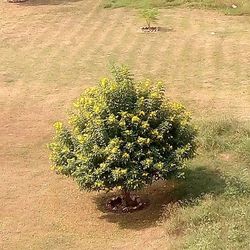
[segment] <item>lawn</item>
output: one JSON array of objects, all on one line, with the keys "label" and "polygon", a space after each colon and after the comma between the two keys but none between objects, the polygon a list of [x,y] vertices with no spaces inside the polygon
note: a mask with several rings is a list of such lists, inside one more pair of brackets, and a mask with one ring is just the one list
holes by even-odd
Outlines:
[{"label": "lawn", "polygon": [[[0,0],[0,160],[1,164],[0,207],[0,227],[1,237],[0,246],[4,249],[143,249],[248,249],[250,236],[249,186],[250,138],[250,16],[228,16],[213,10],[177,8],[160,10],[159,26],[164,27],[164,31],[153,34],[141,34],[137,29],[144,24],[135,9],[117,8],[102,8],[103,0],[66,1],[30,1],[20,5],[10,4]],[[132,68],[137,78],[144,77],[163,80],[168,86],[167,97],[183,102],[193,114],[194,120],[199,128],[199,154],[189,165],[185,181],[179,182],[157,183],[140,194],[151,200],[151,205],[145,210],[131,214],[118,215],[107,213],[102,207],[106,194],[81,192],[72,180],[57,175],[51,171],[46,144],[50,141],[53,134],[52,124],[57,120],[66,120],[71,104],[84,88],[95,85],[100,78],[106,75],[109,64],[115,61],[126,63]]]},{"label": "lawn", "polygon": [[103,6],[106,8],[132,7],[139,8],[157,7],[160,8],[181,7],[197,8],[210,9],[216,9],[221,11],[229,15],[250,15],[250,4],[248,0],[103,0]]}]

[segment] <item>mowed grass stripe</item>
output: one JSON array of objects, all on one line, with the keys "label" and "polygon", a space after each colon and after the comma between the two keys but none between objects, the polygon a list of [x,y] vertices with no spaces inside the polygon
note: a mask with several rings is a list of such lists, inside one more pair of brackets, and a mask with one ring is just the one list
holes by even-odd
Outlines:
[{"label": "mowed grass stripe", "polygon": [[[18,34],[18,30],[22,30],[22,28],[27,22],[27,15],[24,14],[25,12],[23,8],[20,12],[21,13],[14,11],[15,14],[12,16],[9,15],[9,10],[10,4],[8,3],[0,3],[1,9],[0,16],[1,30],[3,33],[4,34]],[[15,6],[12,5],[11,7],[15,10]],[[29,10],[25,11],[28,12],[28,11]],[[17,20],[18,18],[18,22]]]},{"label": "mowed grass stripe", "polygon": [[82,58],[85,54],[81,54],[86,52],[89,48],[92,48],[96,46],[96,41],[99,39],[97,38],[103,31],[103,27],[108,24],[110,20],[106,16],[104,13],[98,13],[98,19],[94,18],[89,25],[89,29],[85,30],[86,31],[81,33],[83,34],[79,34],[78,38],[76,41],[76,46],[75,46],[73,51],[70,52],[68,59],[70,61],[78,62],[78,60]]},{"label": "mowed grass stripe", "polygon": [[[47,74],[49,69],[48,61],[51,60],[50,55],[54,48],[55,39],[59,36],[61,36],[65,26],[72,21],[72,17],[67,17],[67,18],[63,25],[61,22],[56,30],[53,25],[53,29],[43,31],[43,33],[33,41],[31,45],[27,45],[26,51],[21,51],[23,58],[19,59],[26,61],[25,65],[30,65],[26,69],[22,71],[22,75],[20,79],[26,82],[32,81],[36,81],[41,79],[42,75]],[[36,50],[32,51],[34,48],[34,43],[38,43],[40,46],[36,46]],[[64,15],[60,15],[60,18],[64,19]],[[50,39],[46,39],[47,36]],[[20,68],[19,64],[18,66]]]},{"label": "mowed grass stripe", "polygon": [[213,65],[213,69],[214,81],[218,88],[225,88],[225,85],[229,84],[227,83],[229,82],[224,82],[224,68],[225,62],[224,62],[223,43],[224,43],[223,39],[219,39],[213,44],[212,55]]},{"label": "mowed grass stripe", "polygon": [[[239,31],[238,32],[232,33],[229,38],[225,40],[223,45],[224,49],[228,53],[225,53],[225,62],[229,70],[227,72],[230,77],[230,85],[237,88],[239,85],[242,86],[242,80],[250,77],[246,74],[249,72],[250,54],[250,46],[246,46],[246,44],[241,44],[241,41],[243,41],[247,38],[243,37],[246,35],[245,32]],[[249,39],[250,41],[250,36]]]},{"label": "mowed grass stripe", "polygon": [[[71,15],[70,14],[63,11],[63,4],[59,6],[57,11],[46,11],[42,12],[39,8],[40,7],[35,7],[36,15],[31,16],[27,21],[27,23],[32,23],[32,25],[29,25],[30,29],[30,34],[33,34],[28,38],[32,38],[28,40],[28,48],[30,47],[36,47],[41,48],[44,42],[49,42],[51,35],[53,36],[58,30],[59,28],[60,30],[63,23],[67,24],[67,21]],[[36,25],[33,24],[36,19]],[[27,48],[23,48],[24,52]]]},{"label": "mowed grass stripe", "polygon": [[[184,61],[183,68],[183,80],[185,83],[186,84],[192,85],[197,84],[197,83],[193,83],[192,80],[195,74],[195,69],[194,62],[196,50],[195,45],[195,39],[193,39],[192,37],[188,40],[187,41],[185,46],[183,49],[183,63]],[[200,86],[200,84],[198,83],[199,88]]]},{"label": "mowed grass stripe", "polygon": [[[170,78],[173,67],[173,44],[171,38],[171,32],[169,36],[169,38],[165,39],[164,44],[161,45],[158,51],[159,55],[159,56],[157,57],[162,59],[157,62],[156,60],[154,64],[155,66],[154,72],[155,70],[155,74],[161,78],[163,78],[163,77],[168,79]],[[164,69],[164,71],[161,70]],[[168,83],[169,85],[169,82]]]},{"label": "mowed grass stripe", "polygon": [[[185,86],[185,83],[183,83],[184,78],[183,77],[183,68],[184,70],[183,57],[187,52],[187,48],[189,45],[190,38],[193,34],[189,33],[188,31],[189,29],[193,29],[193,25],[190,19],[191,18],[191,14],[189,12],[185,11],[175,20],[176,24],[174,28],[174,33],[178,31],[178,35],[173,34],[174,38],[171,42],[172,44],[172,59],[173,57],[172,66],[173,64],[171,75],[171,80],[172,84],[176,84],[180,85]],[[180,33],[181,31],[181,36],[179,35]]]},{"label": "mowed grass stripe", "polygon": [[[73,18],[69,28],[68,30],[65,26],[63,37],[63,40],[68,42],[67,43],[70,45],[75,46],[77,43],[77,38],[81,37],[82,39],[82,35],[88,30],[90,21],[97,13],[96,13],[100,5],[100,1],[96,1],[94,5],[92,1],[88,1],[88,5],[86,2],[86,6],[88,6],[89,10],[88,14],[81,17],[76,16],[72,16]],[[64,43],[59,43],[55,54],[52,54],[52,57],[56,57],[61,54],[60,52],[64,49],[65,45]],[[89,5],[90,7],[92,3],[93,7],[89,8]]]},{"label": "mowed grass stripe", "polygon": [[[29,55],[30,49],[36,48],[36,51],[42,48],[43,42],[44,40],[45,42],[48,38],[48,34],[56,32],[55,31],[55,26],[51,25],[52,24],[58,24],[59,28],[60,27],[60,23],[56,23],[58,19],[62,19],[64,15],[61,13],[56,14],[49,20],[48,21],[48,17],[51,17],[51,15],[47,13],[45,13],[40,21],[40,22],[43,26],[44,27],[39,30],[36,28],[38,27],[33,27],[32,26],[34,34],[30,37],[31,40],[24,46],[20,47],[20,50],[25,53],[27,52]],[[37,29],[35,31],[34,28],[35,28]]]},{"label": "mowed grass stripe", "polygon": [[[56,23],[56,29],[54,25],[52,27],[48,25],[49,29],[46,27],[41,33],[41,35],[36,37],[29,46],[26,46],[26,50],[33,48],[35,44],[39,43],[39,48],[41,48],[40,52],[35,54],[35,58],[44,58],[41,60],[39,60],[44,62],[43,65],[44,67],[44,63],[48,64],[50,60],[56,58],[58,51],[58,46],[61,47],[60,45],[62,44],[62,40],[64,40],[66,35],[71,33],[72,27],[78,26],[78,22],[77,17],[79,16],[74,16],[73,12],[69,17],[66,13],[59,11],[59,18],[57,14],[56,14],[52,21],[49,22],[52,23]],[[88,22],[91,17],[91,16],[96,9],[98,5],[99,4],[95,4],[94,6],[93,4],[93,10],[90,9],[90,11],[88,15],[83,18],[84,22],[84,24]],[[91,1],[89,1],[85,4],[89,3],[89,8],[91,5]],[[57,24],[56,20],[63,20]],[[63,8],[58,9],[63,11]],[[66,22],[65,18],[67,18]]]},{"label": "mowed grass stripe", "polygon": [[204,12],[199,13],[199,23],[189,15],[190,21],[190,25],[192,28],[192,32],[188,38],[186,44],[186,48],[184,54],[184,60],[185,64],[184,70],[185,82],[192,88],[197,87],[198,90],[204,87],[203,82],[203,75],[206,70],[206,63],[207,61],[205,44],[207,35],[203,30],[207,30],[207,21],[204,21]]},{"label": "mowed grass stripe", "polygon": [[115,20],[115,23],[113,27],[112,33],[109,34],[109,39],[105,39],[105,40],[102,44],[102,48],[103,52],[109,55],[111,55],[115,51],[119,53],[121,53],[120,52],[119,48],[117,51],[117,48],[123,43],[125,38],[128,34],[128,30],[134,25],[134,21],[131,15],[131,12],[125,11],[121,9],[119,9],[115,10],[121,12],[119,18]]},{"label": "mowed grass stripe", "polygon": [[184,54],[187,46],[188,46],[189,40],[190,39],[186,38],[180,41],[177,47],[177,44],[173,42],[172,46],[173,50],[173,66],[171,74],[171,82],[174,84],[182,85],[184,84],[183,81],[182,71],[184,67],[183,64],[183,52]]},{"label": "mowed grass stripe", "polygon": [[[86,33],[88,34],[89,28],[93,29],[93,34],[95,30],[94,23],[95,25],[95,16],[97,16],[100,3],[100,0],[94,3],[92,2],[88,5],[92,6],[89,13],[79,22],[78,22],[75,17],[72,21],[71,26],[76,28],[72,30],[72,28],[65,30],[66,38],[65,40],[67,44],[59,47],[59,49],[55,48],[55,52],[53,57],[50,56],[51,60],[47,62],[50,69],[49,74],[44,76],[44,81],[50,81],[54,79],[61,82],[62,80],[65,83],[73,81],[75,82],[78,77],[80,73],[80,68],[77,67],[77,62],[74,58],[74,55],[78,53],[79,49],[79,44],[86,41]],[[73,64],[69,66],[66,62],[72,61],[73,59]],[[90,40],[92,32],[89,36]],[[68,72],[68,77],[66,76]]]},{"label": "mowed grass stripe", "polygon": [[174,44],[172,42],[173,37],[173,33],[169,31],[170,32],[161,32],[157,34],[155,34],[154,38],[153,36],[149,42],[151,43],[151,47],[147,52],[146,50],[144,58],[148,58],[147,69],[151,73],[154,78],[159,79],[165,77],[170,74],[170,73],[172,69],[172,64],[173,48]]},{"label": "mowed grass stripe", "polygon": [[193,80],[193,84],[200,85],[201,88],[207,88],[205,77],[206,72],[207,68],[206,70],[207,65],[206,64],[207,58],[206,49],[204,45],[205,44],[198,43],[196,46],[195,50],[196,52],[195,69],[195,74]]},{"label": "mowed grass stripe", "polygon": [[[117,11],[111,15],[102,22],[102,26],[100,26],[96,33],[94,38],[92,38],[94,42],[95,43],[91,42],[92,46],[91,45],[87,43],[86,46],[89,49],[83,49],[83,46],[80,50],[77,57],[74,60],[81,63],[83,69],[87,69],[87,71],[94,73],[94,71],[103,72],[103,65],[108,66],[108,55],[107,51],[103,51],[104,46],[108,41],[112,42],[113,35],[117,34],[116,31],[116,27],[119,27],[119,21],[118,23],[119,18],[121,15],[119,11]],[[78,77],[76,80],[77,82],[82,77],[80,72],[81,68],[78,68],[79,72]],[[93,41],[90,38],[89,42]]]},{"label": "mowed grass stripe", "polygon": [[[97,64],[103,64],[107,65],[107,58],[102,59],[104,55],[98,51],[102,46],[103,42],[104,42],[111,37],[110,35],[112,32],[112,26],[119,18],[120,13],[118,12],[107,18],[105,14],[96,21],[96,26],[92,26],[92,31],[88,36],[84,38],[82,43],[79,44],[77,48],[75,48],[74,53],[71,55],[69,60],[73,60],[75,64],[75,68],[74,69],[78,77],[73,80],[77,81],[81,78],[82,70],[91,72],[97,69]],[[104,33],[105,27],[106,29]]]},{"label": "mowed grass stripe", "polygon": [[109,21],[109,23],[107,23],[107,28],[101,32],[100,31],[101,36],[97,37],[99,38],[95,40],[96,42],[96,46],[92,48],[94,49],[89,50],[88,56],[86,58],[86,63],[87,65],[93,61],[93,58],[97,58],[96,59],[97,64],[98,62],[102,63],[106,61],[108,57],[109,53],[109,51],[106,47],[107,43],[110,48],[111,48],[115,45],[117,41],[118,41],[122,38],[123,34],[123,32],[119,32],[120,25],[119,20],[123,19],[125,15],[125,14],[124,10],[121,14],[118,10],[115,14],[109,16],[111,17]]},{"label": "mowed grass stripe", "polygon": [[[48,43],[41,45],[43,49],[39,53],[34,56],[37,58],[43,58],[38,62],[40,62],[37,66],[43,74],[42,81],[46,82],[55,80],[60,81],[59,75],[62,70],[61,68],[60,61],[65,61],[67,55],[70,54],[70,51],[65,50],[65,44],[62,40],[67,42],[68,38],[64,36],[69,33],[70,39],[76,35],[74,34],[78,34],[79,30],[86,26],[90,19],[94,16],[97,9],[99,5],[99,1],[98,3],[94,4],[91,10],[88,15],[86,15],[82,22],[79,25],[78,18],[80,17],[72,15],[68,17],[66,22],[60,24],[60,25],[56,32],[52,31],[54,34],[47,36],[49,37]],[[75,32],[72,31],[72,27],[77,27]],[[64,13],[61,19],[63,20],[65,15]],[[91,7],[91,2],[90,5]]]},{"label": "mowed grass stripe", "polygon": [[205,68],[201,66],[202,65],[201,56],[205,60],[205,56],[204,51],[200,53],[200,45],[199,41],[203,36],[204,19],[201,16],[201,21],[199,22],[192,18],[189,11],[184,17],[186,21],[188,29],[191,29],[193,31],[191,33],[187,31],[185,26],[184,35],[185,42],[180,49],[179,59],[178,59],[181,63],[180,69],[176,68],[180,73],[183,83],[191,88],[197,87],[198,89],[202,87],[202,77],[201,75]]},{"label": "mowed grass stripe", "polygon": [[110,55],[113,57],[117,58],[117,56],[122,56],[123,54],[123,50],[131,40],[131,35],[133,31],[134,23],[135,25],[133,18],[128,18],[128,22],[126,25],[125,29],[122,30],[124,31],[119,33],[121,33],[121,36],[119,40],[118,39],[115,45],[115,43],[111,44],[114,45],[109,49],[111,50]]},{"label": "mowed grass stripe", "polygon": [[195,74],[193,78],[193,84],[196,84],[196,86],[200,86],[200,88],[207,88],[206,81],[207,62],[208,61],[206,43],[208,35],[207,33],[208,27],[207,21],[204,18],[205,13],[202,12],[199,16],[199,21],[196,25],[196,35],[194,52],[195,56],[195,60],[194,65],[193,64]]},{"label": "mowed grass stripe", "polygon": [[[36,68],[37,72],[41,72],[41,74],[43,74],[49,69],[51,70],[49,65],[48,63],[52,58],[53,52],[56,48],[57,47],[53,46],[59,42],[54,42],[57,40],[61,40],[59,38],[63,36],[63,33],[66,26],[71,23],[72,19],[72,17],[67,17],[63,24],[61,23],[58,28],[57,30],[52,31],[52,32],[48,37],[50,38],[46,40],[45,39],[41,40],[40,39],[40,44],[41,50],[35,51],[36,52],[32,55],[26,55],[25,60],[27,60],[30,67],[25,71],[25,75],[23,75],[23,81],[27,81],[31,78],[35,78],[34,73],[34,68]],[[47,34],[48,35],[48,31]]]},{"label": "mowed grass stripe", "polygon": [[142,62],[142,68],[143,72],[150,72],[151,75],[151,73],[152,66],[154,59],[152,58],[158,58],[157,54],[156,52],[158,48],[156,48],[156,43],[155,43],[159,34],[155,33],[148,33],[150,34],[145,34],[145,38],[140,55],[139,56],[137,59]]},{"label": "mowed grass stripe", "polygon": [[122,51],[123,59],[124,57],[124,62],[125,62],[132,66],[131,67],[135,68],[136,71],[135,72],[139,77],[141,73],[142,75],[143,73],[141,67],[142,63],[140,62],[138,62],[138,57],[140,56],[142,49],[143,43],[144,45],[145,38],[144,34],[140,33],[136,31],[132,30],[132,33],[130,34],[132,37],[132,39],[130,39]]},{"label": "mowed grass stripe", "polygon": [[[127,21],[126,29],[124,29],[123,35],[119,42],[116,44],[114,44],[114,46],[112,50],[111,55],[120,61],[120,63],[127,63],[132,67],[134,64],[133,59],[135,58],[135,54],[134,53],[138,50],[138,46],[136,45],[140,45],[143,40],[143,36],[139,31],[139,26],[134,15],[134,12],[130,11],[129,14],[130,16]],[[136,66],[140,67],[140,64]]]},{"label": "mowed grass stripe", "polygon": [[74,17],[72,16],[68,16],[62,15],[60,19],[65,20],[59,24],[59,26],[51,30],[46,32],[47,34],[47,39],[45,38],[46,36],[44,38],[40,39],[40,45],[42,48],[42,50],[38,53],[36,54],[36,58],[52,57],[51,56],[52,54],[51,53],[53,49],[57,49],[65,33],[65,30],[67,30],[67,27],[70,28],[74,19]]}]

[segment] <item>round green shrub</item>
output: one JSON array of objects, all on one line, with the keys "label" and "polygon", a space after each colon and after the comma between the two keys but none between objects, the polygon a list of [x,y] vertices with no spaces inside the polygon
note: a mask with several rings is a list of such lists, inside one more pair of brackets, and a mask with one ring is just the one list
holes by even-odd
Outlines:
[{"label": "round green shrub", "polygon": [[196,147],[196,132],[190,121],[190,115],[181,104],[174,103],[165,98],[165,90],[162,82],[154,83],[148,80],[136,82],[126,66],[112,66],[113,79],[104,78],[97,86],[87,89],[74,103],[68,126],[64,126],[60,121],[55,124],[56,134],[52,143],[50,143],[52,167],[57,173],[72,177],[76,180],[80,187],[86,190],[104,190],[108,191],[117,188],[125,192],[138,190],[158,179],[167,179],[173,176],[179,177],[183,175],[183,170],[186,160],[194,156]]}]

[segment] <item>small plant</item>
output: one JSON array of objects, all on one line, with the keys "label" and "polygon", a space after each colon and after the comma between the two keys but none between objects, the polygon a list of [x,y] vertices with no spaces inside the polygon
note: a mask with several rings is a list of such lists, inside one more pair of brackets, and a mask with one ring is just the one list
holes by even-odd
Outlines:
[{"label": "small plant", "polygon": [[165,90],[161,82],[154,83],[148,80],[137,83],[126,66],[112,66],[113,79],[104,78],[98,86],[87,89],[74,104],[73,112],[69,120],[70,130],[60,122],[55,123],[56,134],[53,141],[50,145],[53,168],[57,173],[73,177],[78,183],[81,188],[89,191],[94,190],[98,191],[102,190],[109,191],[116,189],[121,190],[122,196],[112,202],[122,204],[123,208],[131,207],[135,208],[138,205],[143,205],[137,197],[132,197],[129,192],[139,190],[159,179],[166,180],[173,176],[180,177],[186,160],[194,156],[196,145],[195,141],[196,132],[190,123],[190,117],[182,105],[168,101],[165,97]]},{"label": "small plant", "polygon": [[159,10],[155,8],[151,8],[149,9],[143,9],[140,14],[141,14],[141,17],[145,19],[146,23],[148,28],[151,28],[151,24],[157,21],[158,19],[159,14]]}]

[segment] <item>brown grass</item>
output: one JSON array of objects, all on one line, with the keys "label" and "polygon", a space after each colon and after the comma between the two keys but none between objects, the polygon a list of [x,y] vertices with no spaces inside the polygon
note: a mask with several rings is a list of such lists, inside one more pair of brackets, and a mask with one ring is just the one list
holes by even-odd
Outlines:
[{"label": "brown grass", "polygon": [[51,1],[41,5],[36,0],[20,5],[0,3],[0,148],[1,176],[0,194],[0,220],[1,248],[6,249],[103,249],[158,249],[167,249],[168,240],[161,226],[157,226],[157,222],[161,216],[162,206],[171,200],[171,187],[157,186],[150,189],[151,208],[131,215],[110,215],[99,209],[102,196],[79,191],[75,183],[70,180],[57,176],[49,170],[48,152],[45,146],[53,134],[52,125],[55,120],[65,119],[72,100],[78,96],[82,89],[97,82],[106,72],[106,66],[113,60],[128,63],[134,69],[136,74],[164,80],[168,83],[168,95],[184,102],[194,113],[195,117],[210,117],[225,114],[246,120],[250,118],[250,91],[249,84],[250,48],[249,17],[228,17],[209,11],[176,9],[161,11],[160,26],[172,28],[172,31],[149,34],[140,34],[137,29],[141,24],[135,11],[122,9],[112,10],[103,10],[99,8],[100,1],[87,0],[83,1],[66,1],[62,4]]}]

